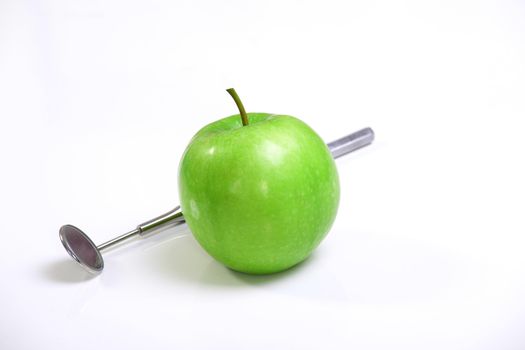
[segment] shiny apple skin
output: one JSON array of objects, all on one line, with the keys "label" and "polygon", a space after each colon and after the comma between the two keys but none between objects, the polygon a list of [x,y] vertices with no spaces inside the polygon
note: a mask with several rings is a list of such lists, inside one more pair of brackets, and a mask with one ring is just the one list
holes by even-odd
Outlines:
[{"label": "shiny apple skin", "polygon": [[306,259],[319,244],[331,228],[337,213],[340,191],[337,170],[331,154],[325,143],[310,127],[300,120],[291,116],[262,113],[248,113],[249,125],[243,126],[239,114],[219,120],[204,127],[194,136],[184,153],[179,166],[179,192],[183,212],[190,229],[201,246],[215,259],[234,270],[252,274],[269,274],[287,269]]}]

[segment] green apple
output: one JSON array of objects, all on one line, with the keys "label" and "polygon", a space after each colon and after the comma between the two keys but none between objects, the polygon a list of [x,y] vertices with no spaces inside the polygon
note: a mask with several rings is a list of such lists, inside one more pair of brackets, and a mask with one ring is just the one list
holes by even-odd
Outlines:
[{"label": "green apple", "polygon": [[305,123],[291,116],[263,113],[246,113],[239,98],[233,89],[228,89],[238,106],[240,113],[211,123],[197,132],[184,152],[179,169],[179,190],[182,209],[188,226],[201,246],[213,257],[233,270],[255,274],[265,274],[277,272],[290,268],[307,258],[327,234],[336,216],[339,200],[339,180],[334,160],[324,141]]}]

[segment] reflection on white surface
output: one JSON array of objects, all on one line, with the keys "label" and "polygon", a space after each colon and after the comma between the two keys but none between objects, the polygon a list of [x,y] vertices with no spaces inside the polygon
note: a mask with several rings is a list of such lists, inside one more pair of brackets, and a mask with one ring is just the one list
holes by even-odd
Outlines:
[{"label": "reflection on white surface", "polygon": [[43,267],[42,274],[45,278],[52,282],[71,283],[76,283],[85,282],[97,276],[88,272],[78,264],[69,258],[64,257],[63,259],[57,260],[51,263],[47,264]]}]

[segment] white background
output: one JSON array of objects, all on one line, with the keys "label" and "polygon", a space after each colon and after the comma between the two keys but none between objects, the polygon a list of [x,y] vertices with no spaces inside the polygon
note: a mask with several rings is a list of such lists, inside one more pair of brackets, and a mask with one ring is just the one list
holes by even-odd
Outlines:
[{"label": "white background", "polygon": [[[0,253],[0,349],[370,349],[524,350],[525,346],[525,156],[525,4],[521,1],[361,1],[24,1],[0,1],[0,204],[2,249]],[[194,133],[206,124],[237,111],[225,88],[236,87],[248,110],[288,114],[302,118],[328,141],[368,125],[376,129],[376,144],[337,161],[342,184],[340,212],[331,232],[307,262],[285,273],[260,278],[231,272],[208,257],[188,232],[171,230],[106,255],[106,270],[92,279],[68,257],[58,239],[58,228],[67,222],[80,226],[99,243],[177,205],[177,168],[181,153]]]}]

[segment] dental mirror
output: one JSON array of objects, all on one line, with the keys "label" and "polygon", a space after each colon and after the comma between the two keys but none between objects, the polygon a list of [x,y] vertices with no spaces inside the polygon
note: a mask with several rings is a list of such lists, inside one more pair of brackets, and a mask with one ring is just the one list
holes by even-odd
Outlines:
[{"label": "dental mirror", "polygon": [[[104,267],[104,262],[102,253],[133,238],[143,237],[157,229],[170,225],[177,226],[184,224],[185,222],[183,214],[178,205],[173,210],[138,225],[135,229],[128,232],[106,242],[98,246],[80,229],[72,225],[65,225],[60,228],[59,235],[61,241],[65,249],[73,259],[88,271],[95,274],[100,273]],[[368,145],[372,143],[374,139],[374,131],[370,128],[365,128],[326,144],[335,159]]]}]

